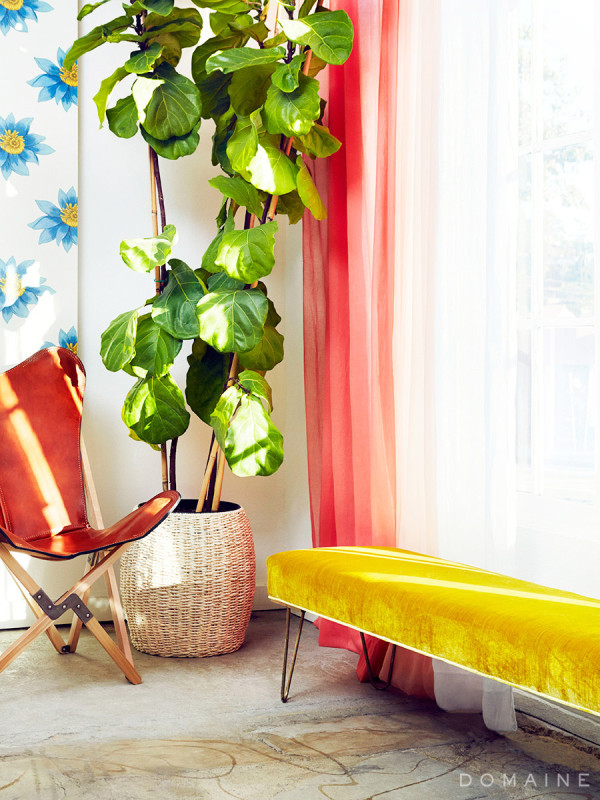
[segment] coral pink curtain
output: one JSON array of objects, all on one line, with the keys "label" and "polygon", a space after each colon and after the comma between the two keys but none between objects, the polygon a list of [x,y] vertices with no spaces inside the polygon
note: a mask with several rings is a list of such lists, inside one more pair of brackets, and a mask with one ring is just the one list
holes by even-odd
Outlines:
[{"label": "coral pink curtain", "polygon": [[[414,207],[403,178],[403,166],[412,157],[401,129],[407,116],[402,109],[408,98],[404,78],[399,68],[399,52],[407,59],[415,37],[414,3],[398,0],[330,0],[331,9],[344,8],[353,20],[356,37],[352,55],[343,67],[329,67],[327,124],[344,145],[333,157],[313,164],[314,179],[328,209],[328,218],[320,223],[304,215],[304,326],[309,478],[314,546],[359,545],[414,547],[414,541],[403,541],[402,504],[398,489],[405,487],[403,459],[405,444],[400,442],[408,415],[398,392],[407,386],[395,380],[400,352],[405,370],[411,370],[406,347],[394,347],[399,328],[394,314],[413,273],[403,273],[401,260],[407,249],[397,220],[407,205]],[[433,675],[431,660],[404,650],[397,655],[394,683],[408,693],[433,697]],[[358,634],[333,623],[320,620],[320,643],[360,651]],[[376,672],[383,663],[388,645],[372,638],[368,645]],[[365,665],[361,656],[358,676],[366,680]],[[414,77],[415,64],[407,71]]]}]

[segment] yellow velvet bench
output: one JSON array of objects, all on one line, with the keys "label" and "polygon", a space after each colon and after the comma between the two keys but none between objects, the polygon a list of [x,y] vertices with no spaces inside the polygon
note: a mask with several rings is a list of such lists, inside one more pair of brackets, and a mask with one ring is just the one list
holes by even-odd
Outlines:
[{"label": "yellow velvet bench", "polygon": [[269,599],[288,607],[281,699],[286,702],[301,634],[300,626],[286,687],[286,676],[290,606],[302,610],[301,623],[307,611],[402,646],[585,711],[600,714],[600,601],[433,557],[393,548],[357,547],[333,547],[281,552],[267,558]]}]

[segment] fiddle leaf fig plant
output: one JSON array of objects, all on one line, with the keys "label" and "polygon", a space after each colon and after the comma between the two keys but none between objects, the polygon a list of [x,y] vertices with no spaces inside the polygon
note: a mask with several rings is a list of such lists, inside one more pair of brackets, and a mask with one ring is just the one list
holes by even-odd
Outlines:
[{"label": "fiddle leaf fig plant", "polygon": [[[84,5],[78,18],[110,10],[118,14],[75,41],[63,62],[68,70],[80,56],[107,44],[130,45],[119,68],[103,79],[94,98],[100,123],[121,139],[141,135],[150,152],[154,236],[124,240],[119,250],[124,264],[135,272],[154,272],[156,294],[133,310],[125,311],[109,324],[101,338],[101,358],[109,371],[123,370],[136,381],[124,400],[122,417],[133,437],[163,450],[163,485],[169,441],[171,471],[165,486],[175,487],[174,456],[177,439],[189,427],[190,410],[214,430],[199,510],[218,507],[217,451],[221,450],[232,472],[241,476],[273,474],[283,462],[283,438],[271,418],[273,395],[265,374],[284,359],[284,337],[278,329],[281,320],[263,282],[275,267],[274,247],[279,228],[276,216],[287,216],[290,224],[298,223],[307,209],[317,220],[326,217],[326,209],[311,175],[310,161],[333,155],[342,145],[323,123],[325,104],[320,95],[319,72],[328,65],[342,65],[352,52],[353,26],[345,11],[328,11],[316,0],[287,0],[191,0],[196,8],[178,7],[175,0],[135,0],[129,3],[106,0]],[[202,135],[212,137],[211,163],[221,170],[208,183],[222,198],[214,238],[197,264],[188,265],[172,255],[178,241],[175,226],[167,224],[160,172],[160,159],[172,160],[193,155]],[[187,341],[188,367],[184,392],[177,386],[170,369]],[[183,49],[194,48],[189,76],[181,66]],[[201,42],[202,30],[209,28],[211,33]],[[117,88],[121,97],[111,101]]]}]

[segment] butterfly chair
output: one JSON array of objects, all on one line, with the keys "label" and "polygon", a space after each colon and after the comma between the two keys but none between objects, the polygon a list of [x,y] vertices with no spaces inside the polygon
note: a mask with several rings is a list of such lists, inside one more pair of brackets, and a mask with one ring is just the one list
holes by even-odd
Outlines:
[{"label": "butterfly chair", "polygon": [[[164,491],[109,528],[95,529],[88,523],[80,442],[80,432],[85,373],[81,361],[68,349],[54,347],[38,352],[29,359],[0,375],[0,556],[21,590],[38,620],[0,656],[0,672],[40,635],[45,632],[59,653],[74,653],[83,623],[121,669],[130,683],[139,684],[141,679],[134,666],[114,572],[114,564],[132,542],[145,536],[164,520],[180,499],[176,491]],[[51,561],[61,561],[88,553],[88,572],[54,603],[13,555],[11,551],[26,553],[31,557]],[[87,604],[91,587],[103,575],[106,581],[118,642],[117,646],[93,616]],[[64,640],[54,624],[68,609],[75,613],[68,640]]]}]

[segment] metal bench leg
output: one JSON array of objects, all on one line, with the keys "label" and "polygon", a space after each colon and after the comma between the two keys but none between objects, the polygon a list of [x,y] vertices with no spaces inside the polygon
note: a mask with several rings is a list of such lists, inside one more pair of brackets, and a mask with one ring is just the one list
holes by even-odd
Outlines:
[{"label": "metal bench leg", "polygon": [[291,613],[289,607],[286,610],[286,627],[285,644],[283,662],[281,689],[281,700],[283,703],[287,702],[298,650],[304,620],[306,612],[302,609],[299,624],[295,646],[291,663],[289,675],[286,682],[287,663],[289,642],[290,624]]},{"label": "metal bench leg", "polygon": [[365,640],[364,634],[361,630],[360,634],[368,675],[371,683],[374,688],[378,690],[385,690],[390,687],[396,653],[396,645],[393,645],[388,674],[386,682],[373,675]]}]

